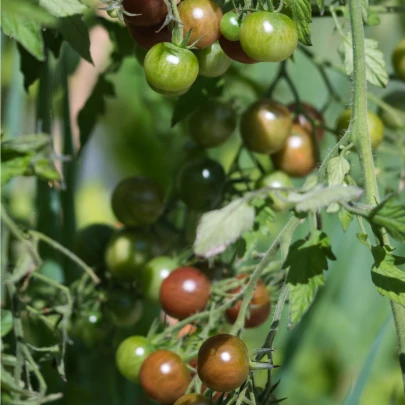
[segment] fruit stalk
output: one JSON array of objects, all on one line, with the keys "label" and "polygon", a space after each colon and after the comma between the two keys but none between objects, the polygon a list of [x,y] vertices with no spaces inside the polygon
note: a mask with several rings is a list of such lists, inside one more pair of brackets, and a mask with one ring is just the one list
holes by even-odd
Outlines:
[{"label": "fruit stalk", "polygon": [[182,43],[183,39],[183,27],[181,23],[180,22],[180,16],[177,8],[177,4],[176,0],[170,0],[171,6],[172,11],[175,22],[175,26],[174,26],[172,38],[173,42],[175,45],[179,45]]}]

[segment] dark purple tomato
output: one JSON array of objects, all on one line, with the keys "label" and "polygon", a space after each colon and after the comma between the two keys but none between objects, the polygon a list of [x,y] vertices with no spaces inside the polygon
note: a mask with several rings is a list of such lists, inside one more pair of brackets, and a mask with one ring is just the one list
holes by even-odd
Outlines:
[{"label": "dark purple tomato", "polygon": [[[297,103],[292,103],[287,106],[291,113],[295,114],[294,122],[302,126],[307,132],[311,134],[312,130],[312,125],[310,121],[306,117],[303,113],[297,113]],[[310,104],[301,102],[300,106],[303,111],[314,121],[318,121],[320,124],[324,124],[324,118],[322,113]],[[318,126],[315,130],[316,136],[319,142],[323,139],[325,132],[324,128]]]},{"label": "dark purple tomato", "polygon": [[158,43],[171,41],[171,33],[167,26],[162,29],[158,33],[157,31],[161,28],[161,24],[158,25],[145,27],[141,26],[136,26],[130,23],[127,23],[127,27],[130,34],[133,39],[140,47],[148,50]]},{"label": "dark purple tomato", "polygon": [[124,17],[127,22],[137,26],[153,26],[158,24],[164,21],[168,11],[165,2],[162,0],[122,0],[122,6],[125,11],[131,14],[139,14],[136,16],[128,16],[124,14]]},{"label": "dark purple tomato", "polygon": [[258,62],[251,58],[243,50],[239,41],[231,41],[222,36],[218,39],[222,49],[229,58],[238,62],[245,64],[254,64]]}]

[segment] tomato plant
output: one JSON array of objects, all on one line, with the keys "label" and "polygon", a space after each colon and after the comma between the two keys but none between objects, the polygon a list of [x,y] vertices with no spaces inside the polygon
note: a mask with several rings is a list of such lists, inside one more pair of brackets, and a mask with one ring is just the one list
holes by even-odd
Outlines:
[{"label": "tomato plant", "polygon": [[230,41],[222,35],[219,40],[221,47],[227,56],[232,59],[238,62],[245,64],[252,64],[257,63],[257,61],[248,56],[243,49],[239,41]]},{"label": "tomato plant", "polygon": [[166,42],[170,42],[171,38],[171,34],[170,30],[165,26],[162,30],[160,25],[148,26],[138,26],[128,22],[127,27],[129,32],[134,41],[142,48],[148,50],[158,43]]},{"label": "tomato plant", "polygon": [[405,81],[405,39],[402,39],[396,47],[392,55],[392,62],[395,73],[401,80]]},{"label": "tomato plant", "polygon": [[240,37],[240,28],[241,24],[239,16],[237,12],[233,11],[230,11],[223,15],[220,25],[220,30],[223,37],[230,41],[239,41]]},{"label": "tomato plant", "polygon": [[125,14],[125,20],[129,23],[138,26],[144,26],[146,27],[155,25],[163,22],[168,11],[166,6],[164,2],[157,0],[122,0],[122,7],[126,12],[132,14],[136,14],[132,16]]},{"label": "tomato plant", "polygon": [[196,51],[196,55],[199,63],[199,75],[206,77],[218,77],[223,75],[228,69],[231,64],[231,60],[225,53],[222,49],[218,42],[216,42],[204,49]]}]

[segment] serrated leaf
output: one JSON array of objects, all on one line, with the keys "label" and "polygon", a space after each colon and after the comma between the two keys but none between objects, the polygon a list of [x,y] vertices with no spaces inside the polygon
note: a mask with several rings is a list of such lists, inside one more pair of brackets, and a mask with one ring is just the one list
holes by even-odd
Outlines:
[{"label": "serrated leaf", "polygon": [[11,139],[7,139],[1,142],[1,147],[2,161],[8,153],[30,153],[41,149],[49,145],[51,141],[50,135],[42,133],[32,134],[20,136]]},{"label": "serrated leaf", "polygon": [[330,185],[339,185],[343,184],[346,174],[348,174],[350,170],[350,165],[348,161],[341,155],[331,159],[328,163],[327,169],[328,177],[328,181]]},{"label": "serrated leaf", "polygon": [[376,246],[371,248],[375,263],[372,267],[372,280],[380,294],[385,296],[389,299],[402,305],[405,305],[405,273],[396,267],[395,266],[395,258],[386,247]]},{"label": "serrated leaf", "polygon": [[287,198],[288,201],[296,204],[294,209],[298,212],[315,211],[321,208],[326,207],[335,202],[347,202],[359,199],[363,192],[362,190],[356,187],[352,186],[335,185],[328,187],[321,185],[319,185],[312,190],[304,194],[294,192],[290,192]]},{"label": "serrated leaf", "polygon": [[1,312],[1,335],[2,339],[5,336],[12,330],[13,326],[13,317],[11,311],[9,310],[2,309]]},{"label": "serrated leaf", "polygon": [[316,230],[316,234],[308,240],[299,240],[291,245],[284,267],[289,267],[287,278],[290,294],[290,321],[292,325],[298,322],[310,306],[316,294],[318,287],[324,285],[324,278],[323,271],[328,269],[328,263],[327,259],[336,260],[331,249],[329,239],[325,233]]},{"label": "serrated leaf", "polygon": [[52,15],[56,17],[64,17],[71,16],[77,14],[81,14],[85,11],[87,7],[78,0],[62,0],[64,1],[56,0],[39,0],[39,4]]},{"label": "serrated leaf", "polygon": [[349,226],[353,219],[353,214],[343,208],[341,208],[339,212],[339,218],[344,232],[346,232]]},{"label": "serrated leaf", "polygon": [[[378,42],[372,39],[365,38],[365,48],[366,70],[366,76],[368,81],[372,84],[378,87],[386,87],[389,79],[385,63],[384,55],[378,48]],[[353,54],[351,33],[349,32],[339,48],[339,53],[340,53],[344,63],[346,74],[351,77],[353,70]]]},{"label": "serrated leaf", "polygon": [[310,46],[312,45],[311,41],[310,30],[310,24],[312,21],[312,11],[311,4],[310,0],[293,0],[290,4],[293,14],[293,19],[296,25],[298,36],[299,41],[305,45]]},{"label": "serrated leaf", "polygon": [[206,213],[203,215],[198,225],[196,239],[193,248],[195,255],[207,258],[214,256],[225,251],[228,246],[239,238],[242,234],[250,229],[253,225],[255,217],[255,212],[254,208],[250,206],[242,199],[236,199],[223,208]]}]

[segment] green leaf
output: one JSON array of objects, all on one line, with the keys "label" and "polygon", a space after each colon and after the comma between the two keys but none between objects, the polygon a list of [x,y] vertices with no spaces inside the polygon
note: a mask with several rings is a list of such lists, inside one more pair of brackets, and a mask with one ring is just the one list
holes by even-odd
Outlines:
[{"label": "green leaf", "polygon": [[360,242],[364,245],[368,247],[369,247],[368,235],[364,233],[357,233],[356,235]]},{"label": "green leaf", "polygon": [[389,299],[402,305],[405,305],[405,272],[402,271],[395,266],[395,259],[386,246],[376,246],[371,248],[374,259],[374,264],[371,269],[372,273],[372,280],[380,294],[385,296]]},{"label": "green leaf", "polygon": [[32,158],[33,158],[34,154],[27,154],[29,155],[17,156],[12,159],[4,161],[2,158],[1,167],[1,185],[4,185],[13,178],[18,176],[22,176],[32,174],[32,170],[30,166]]},{"label": "green leaf", "polygon": [[80,56],[88,62],[93,64],[92,58],[90,52],[90,39],[88,29],[86,25],[83,20],[82,16],[77,14],[72,16],[61,18],[58,28],[59,31],[63,37]]},{"label": "green leaf", "polygon": [[341,208],[339,212],[339,218],[344,232],[346,232],[349,226],[353,219],[353,214],[343,208]]},{"label": "green leaf", "polygon": [[37,59],[23,47],[18,43],[18,49],[20,56],[20,69],[23,75],[24,79],[24,87],[27,92],[29,88],[39,77],[40,73],[43,63]]},{"label": "green leaf", "polygon": [[1,149],[2,159],[9,153],[29,153],[37,151],[42,149],[50,145],[51,141],[50,135],[42,133],[34,134],[20,136],[2,141],[1,145]]},{"label": "green leaf", "polygon": [[335,257],[332,252],[329,239],[325,233],[317,231],[309,240],[299,240],[291,245],[284,267],[289,267],[287,278],[290,294],[290,323],[293,325],[298,322],[310,306],[316,294],[318,287],[324,285],[324,278],[323,271],[328,269],[328,259],[335,260]]},{"label": "green leaf", "polygon": [[58,180],[60,179],[60,175],[55,166],[52,160],[48,158],[41,158],[37,160],[36,160],[34,164],[34,171],[35,175],[44,180],[52,181],[53,180]]},{"label": "green leaf", "polygon": [[193,247],[194,253],[198,256],[208,258],[224,252],[227,247],[238,239],[242,234],[250,229],[253,225],[255,217],[255,212],[254,208],[250,206],[242,199],[236,199],[223,208],[206,213],[202,216],[197,228],[197,233],[195,242]]},{"label": "green leaf", "polygon": [[113,83],[109,81],[105,78],[105,74],[101,74],[90,96],[81,110],[78,115],[78,123],[80,131],[80,137],[81,151],[87,142],[97,121],[99,115],[104,115],[106,107],[105,97],[115,97],[115,89]]},{"label": "green leaf", "polygon": [[11,311],[9,310],[2,309],[1,312],[1,335],[2,339],[5,336],[12,330],[13,326],[13,317]]},{"label": "green leaf", "polygon": [[[384,55],[378,48],[378,42],[372,39],[365,38],[366,72],[367,80],[372,84],[378,87],[386,87],[389,79],[385,63]],[[351,33],[350,31],[343,40],[343,42],[339,48],[339,52],[344,62],[345,70],[347,75],[351,76],[353,72],[353,54]]]},{"label": "green leaf", "polygon": [[342,155],[338,155],[340,156],[331,159],[328,163],[327,169],[328,175],[328,181],[330,185],[339,185],[343,184],[346,174],[348,174],[350,170],[350,164]]},{"label": "green leaf", "polygon": [[323,15],[324,11],[324,5],[325,1],[323,0],[317,0],[317,4],[321,15]]},{"label": "green leaf", "polygon": [[48,27],[54,26],[58,20],[54,16],[50,15],[47,11],[40,7],[36,2],[29,0],[2,0],[2,19],[4,15],[12,15],[21,19],[21,21],[33,21],[41,25],[44,25]]},{"label": "green leaf", "polygon": [[83,14],[87,7],[82,4],[79,0],[39,0],[39,4],[51,14],[56,17],[64,17],[71,16],[77,14]]},{"label": "green leaf", "polygon": [[294,0],[290,3],[293,13],[293,19],[296,25],[298,36],[299,41],[305,45],[310,46],[312,45],[311,41],[310,30],[310,24],[312,21],[312,11],[311,4],[310,0]]},{"label": "green leaf", "polygon": [[352,186],[335,185],[328,187],[321,185],[319,185],[307,193],[302,194],[295,192],[290,192],[287,198],[288,201],[296,204],[295,209],[298,212],[316,211],[321,208],[326,207],[335,202],[346,202],[359,199],[363,192],[362,190],[356,187]]},{"label": "green leaf", "polygon": [[369,4],[369,0],[361,0],[361,4],[363,19],[364,22],[367,22],[368,20]]}]

